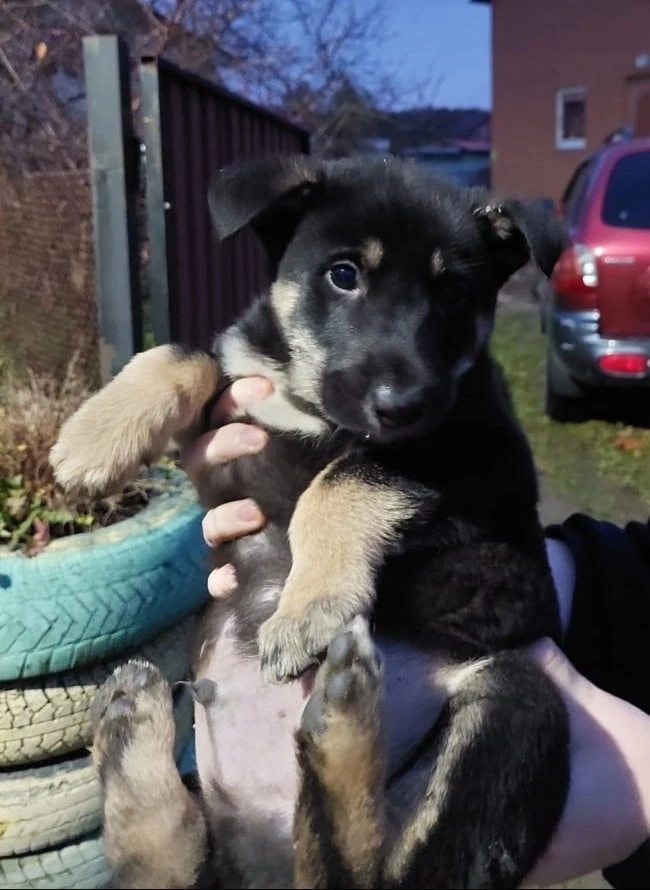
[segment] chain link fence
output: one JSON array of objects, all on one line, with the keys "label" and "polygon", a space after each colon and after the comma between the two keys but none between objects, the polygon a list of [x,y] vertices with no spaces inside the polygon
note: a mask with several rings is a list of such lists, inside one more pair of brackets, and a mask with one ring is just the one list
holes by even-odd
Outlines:
[{"label": "chain link fence", "polygon": [[85,171],[26,174],[11,178],[0,172],[0,362],[20,375],[28,369],[47,376],[62,377],[69,362],[74,358],[78,369],[92,383],[99,381],[99,351],[97,306],[95,301],[92,206],[89,178]]}]

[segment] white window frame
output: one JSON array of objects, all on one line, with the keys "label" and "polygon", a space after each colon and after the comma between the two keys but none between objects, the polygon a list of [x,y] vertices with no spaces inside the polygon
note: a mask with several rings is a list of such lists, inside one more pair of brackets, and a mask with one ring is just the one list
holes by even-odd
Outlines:
[{"label": "white window frame", "polygon": [[555,140],[556,148],[560,150],[572,150],[585,149],[587,142],[586,136],[582,137],[566,138],[563,137],[564,127],[564,113],[566,101],[580,99],[584,101],[586,110],[587,91],[585,87],[577,86],[558,89],[556,93],[555,114]]}]

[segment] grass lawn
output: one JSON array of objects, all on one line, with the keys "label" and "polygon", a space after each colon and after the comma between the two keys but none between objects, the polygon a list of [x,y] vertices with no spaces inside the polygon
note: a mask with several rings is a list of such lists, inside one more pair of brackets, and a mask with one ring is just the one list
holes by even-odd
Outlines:
[{"label": "grass lawn", "polygon": [[[543,491],[554,493],[576,509],[589,513],[599,518],[619,522],[637,518],[646,520],[650,512],[650,430],[628,424],[595,420],[579,424],[558,424],[550,421],[544,414],[544,360],[545,338],[540,334],[538,310],[529,304],[500,306],[494,340],[494,353],[502,364],[509,380],[518,415],[531,442],[540,474]],[[650,391],[647,396],[650,418]]]}]

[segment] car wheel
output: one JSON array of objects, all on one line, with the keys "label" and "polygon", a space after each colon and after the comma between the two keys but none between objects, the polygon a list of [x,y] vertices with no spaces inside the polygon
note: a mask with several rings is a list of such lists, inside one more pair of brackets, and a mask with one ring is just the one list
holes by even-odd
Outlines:
[{"label": "car wheel", "polygon": [[589,419],[590,403],[587,390],[571,376],[554,356],[552,345],[547,342],[546,360],[545,412],[549,418],[557,422],[579,422]]},{"label": "car wheel", "polygon": [[559,393],[554,387],[547,373],[545,400],[545,411],[550,420],[561,423],[586,421],[589,415],[587,398],[585,393],[575,396],[569,396]]}]

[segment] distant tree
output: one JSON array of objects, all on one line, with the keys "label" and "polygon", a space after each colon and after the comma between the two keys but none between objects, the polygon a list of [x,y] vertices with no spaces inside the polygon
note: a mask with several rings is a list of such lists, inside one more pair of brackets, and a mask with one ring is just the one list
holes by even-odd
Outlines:
[{"label": "distant tree", "polygon": [[393,79],[384,69],[382,54],[387,38],[385,0],[361,4],[356,0],[151,0],[151,8],[171,22],[182,24],[187,33],[209,35],[218,49],[214,56],[214,75],[225,85],[305,125],[311,132],[313,150],[326,155],[344,154],[359,149],[370,134],[382,108],[390,106],[400,94]]},{"label": "distant tree", "polygon": [[354,0],[0,0],[0,164],[6,169],[71,169],[86,163],[85,102],[81,41],[86,34],[119,33],[129,41],[134,60],[142,54],[163,55],[183,66],[212,79],[305,125],[311,131],[313,150],[326,155],[345,154],[362,148],[384,110],[403,97],[381,62],[386,39],[385,0],[361,4]]}]

